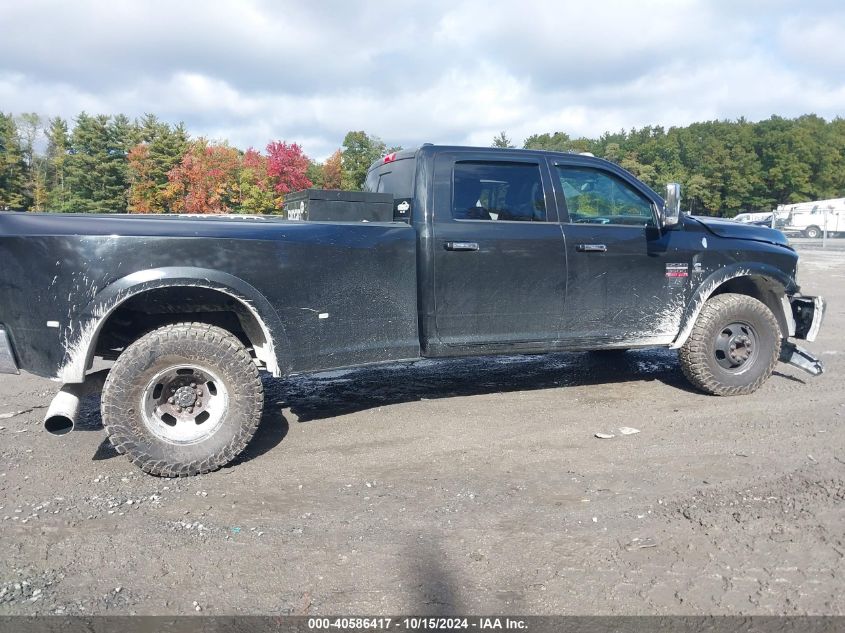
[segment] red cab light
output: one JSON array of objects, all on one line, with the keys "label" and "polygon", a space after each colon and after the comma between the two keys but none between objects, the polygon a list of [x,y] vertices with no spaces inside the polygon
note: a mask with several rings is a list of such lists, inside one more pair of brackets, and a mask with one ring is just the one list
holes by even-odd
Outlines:
[{"label": "red cab light", "polygon": [[383,160],[383,164],[389,163],[392,162],[396,160],[396,152],[392,152],[384,157]]}]

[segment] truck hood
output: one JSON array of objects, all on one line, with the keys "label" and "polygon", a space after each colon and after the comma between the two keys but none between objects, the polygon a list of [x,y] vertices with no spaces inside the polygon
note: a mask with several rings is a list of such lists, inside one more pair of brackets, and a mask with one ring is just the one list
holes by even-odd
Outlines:
[{"label": "truck hood", "polygon": [[775,244],[783,246],[789,246],[789,242],[783,233],[772,228],[736,222],[727,219],[694,217],[692,219],[702,225],[709,231],[715,235],[725,238],[751,240]]}]

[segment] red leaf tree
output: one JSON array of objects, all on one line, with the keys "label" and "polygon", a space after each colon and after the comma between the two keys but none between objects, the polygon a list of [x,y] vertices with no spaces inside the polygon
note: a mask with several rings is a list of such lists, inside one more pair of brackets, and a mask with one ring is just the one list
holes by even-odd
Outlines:
[{"label": "red leaf tree", "polygon": [[267,145],[267,172],[275,192],[283,197],[285,194],[307,188],[312,186],[312,182],[307,176],[307,171],[310,161],[298,144],[294,143],[289,144],[283,141],[273,141]]}]

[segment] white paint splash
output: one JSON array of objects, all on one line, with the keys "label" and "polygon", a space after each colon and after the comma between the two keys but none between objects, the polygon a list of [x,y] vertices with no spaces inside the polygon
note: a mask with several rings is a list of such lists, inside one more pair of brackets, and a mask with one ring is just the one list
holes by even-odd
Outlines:
[{"label": "white paint splash", "polygon": [[66,362],[58,371],[55,380],[65,383],[80,383],[84,381],[88,362],[88,355],[100,326],[101,321],[111,312],[108,308],[97,308],[92,317],[80,327],[79,335],[73,336],[73,326],[69,325],[63,337],[62,344],[65,350]]},{"label": "white paint splash", "polygon": [[711,281],[700,290],[693,304],[691,312],[678,335],[672,343],[670,347],[673,349],[678,349],[682,347],[688,338],[703,307],[714,291],[720,286],[731,279],[752,274],[751,269],[737,269],[735,273],[729,277],[724,278],[720,277]]},{"label": "white paint splash", "polygon": [[[124,300],[151,289],[135,289],[133,291],[122,291],[115,296],[109,304],[96,307],[91,317],[80,326],[77,332],[73,326],[74,320],[69,310],[68,325],[62,338],[66,361],[59,369],[53,380],[65,383],[79,383],[84,382],[89,360],[93,354],[96,338],[104,321]],[[262,345],[255,341],[254,348],[257,358],[265,364],[267,370],[275,377],[281,377],[281,372],[276,355],[274,340],[268,328],[250,301],[219,287],[193,284],[197,287],[204,287],[221,292],[234,298],[250,312],[261,329],[263,340]],[[160,273],[148,279],[156,279],[161,277]]]}]

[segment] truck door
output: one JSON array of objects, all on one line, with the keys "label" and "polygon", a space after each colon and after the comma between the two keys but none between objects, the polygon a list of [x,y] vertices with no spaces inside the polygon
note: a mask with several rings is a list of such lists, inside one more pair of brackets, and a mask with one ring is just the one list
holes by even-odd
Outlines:
[{"label": "truck door", "polygon": [[621,169],[579,156],[550,160],[561,224],[566,239],[569,271],[567,301],[562,336],[569,346],[591,347],[596,345],[625,347],[671,343],[679,329],[681,311],[689,295],[693,253],[688,249],[683,231],[661,230],[658,224],[656,195]]},{"label": "truck door", "polygon": [[435,158],[433,184],[433,241],[435,331],[439,345],[511,349],[546,349],[558,336],[563,312],[566,287],[566,261],[563,237],[557,218],[548,170],[544,160],[521,153],[496,152],[496,160],[491,160],[489,152],[440,152]]}]

